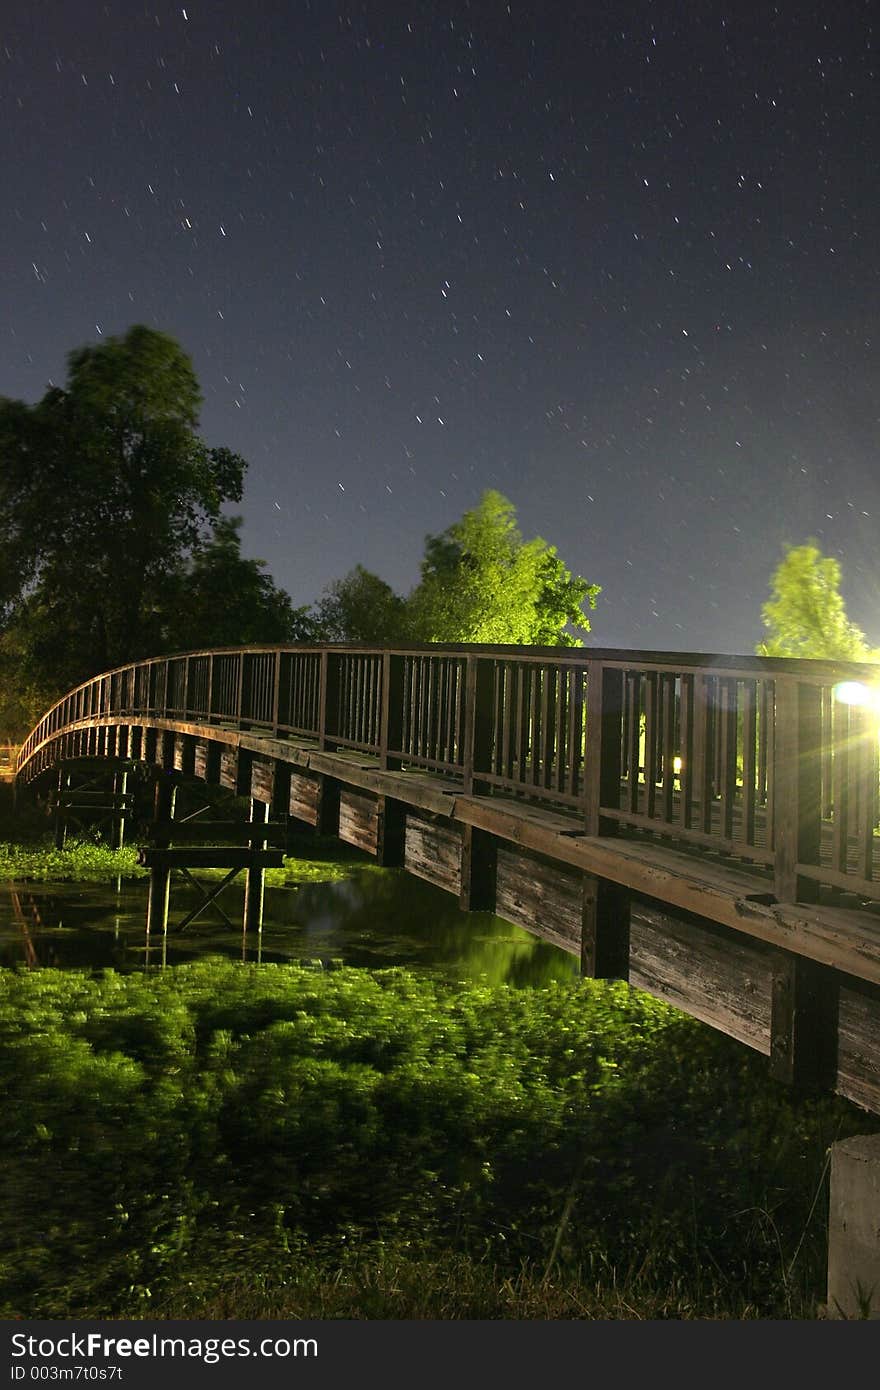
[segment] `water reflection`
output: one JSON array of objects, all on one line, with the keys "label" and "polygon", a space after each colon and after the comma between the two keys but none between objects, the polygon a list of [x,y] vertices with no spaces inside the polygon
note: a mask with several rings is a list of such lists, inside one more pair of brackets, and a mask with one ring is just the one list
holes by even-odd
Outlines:
[{"label": "water reflection", "polygon": [[[535,987],[555,979],[570,979],[578,972],[575,958],[488,913],[462,914],[452,896],[399,870],[353,869],[350,879],[265,890],[264,929],[247,937],[237,928],[231,929],[211,906],[181,933],[174,925],[200,903],[198,892],[181,880],[173,881],[168,937],[146,935],[146,881],[118,882],[114,885],[35,884],[4,885],[0,891],[0,965],[60,968],[161,968],[208,954],[268,962],[331,961],[372,968],[405,965],[421,972]],[[243,921],[243,885],[236,880],[222,895],[222,908],[233,924]]]}]

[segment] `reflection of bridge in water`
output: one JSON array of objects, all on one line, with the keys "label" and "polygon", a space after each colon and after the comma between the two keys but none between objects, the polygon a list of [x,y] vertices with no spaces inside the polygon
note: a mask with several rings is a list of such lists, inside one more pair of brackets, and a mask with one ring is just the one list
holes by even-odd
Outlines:
[{"label": "reflection of bridge in water", "polygon": [[880,858],[877,711],[839,698],[841,683],[876,680],[876,668],[813,662],[617,651],[474,647],[386,649],[303,646],[206,651],[134,663],[84,683],[49,711],[20,750],[19,785],[40,784],[60,762],[81,759],[142,762],[229,788],[256,801],[260,815],[287,814],[454,892],[465,910],[490,910],[579,956],[585,975],[622,977],[766,1054],[777,1078],[829,1087],[880,1114]]}]

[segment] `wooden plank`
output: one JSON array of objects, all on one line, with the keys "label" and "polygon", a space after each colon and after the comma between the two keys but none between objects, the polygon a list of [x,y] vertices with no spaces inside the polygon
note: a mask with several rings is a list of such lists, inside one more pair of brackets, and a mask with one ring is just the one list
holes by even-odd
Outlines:
[{"label": "wooden plank", "polygon": [[812,1090],[833,1087],[837,1075],[838,1005],[838,981],[835,974],[812,961],[789,952],[775,952],[772,959],[770,1067],[772,1076],[786,1084]]},{"label": "wooden plank", "polygon": [[248,847],[182,846],[178,847],[150,846],[141,848],[138,855],[139,862],[145,867],[172,868],[243,868],[251,865],[263,867],[283,867],[284,851],[279,849],[252,849]]},{"label": "wooden plank", "polygon": [[571,954],[580,956],[581,877],[577,873],[565,870],[538,857],[499,843],[497,849],[496,913],[505,920],[525,928],[542,939],[552,943]]},{"label": "wooden plank", "polygon": [[768,1056],[770,1049],[770,1011],[771,965],[767,951],[761,946],[697,920],[665,911],[657,905],[633,898],[630,917],[630,983]]},{"label": "wooden plank", "polygon": [[376,841],[375,853],[378,864],[385,867],[402,867],[404,862],[406,807],[404,803],[394,798],[380,794],[376,799],[377,812]]},{"label": "wooden plank", "polygon": [[289,814],[293,817],[314,826],[318,818],[318,801],[319,781],[317,777],[294,771],[291,776],[290,785]]},{"label": "wooden plank", "polygon": [[831,773],[832,793],[832,841],[831,864],[832,869],[843,874],[847,871],[848,852],[850,795],[849,788],[849,705],[840,701],[834,701],[832,708],[832,768]]},{"label": "wooden plank", "polygon": [[582,880],[580,973],[589,978],[604,978],[629,979],[630,930],[630,898],[628,893],[618,885],[585,873]]},{"label": "wooden plank", "polygon": [[838,1092],[856,1104],[876,1113],[880,1113],[880,990],[845,980],[840,984],[839,1001],[838,1049],[836,1088]]},{"label": "wooden plank", "polygon": [[271,806],[274,796],[275,763],[271,761],[254,758],[251,769],[250,796]]},{"label": "wooden plank", "polygon": [[742,805],[741,832],[744,842],[751,846],[755,844],[757,787],[756,782],[757,758],[757,682],[747,679],[742,682]]},{"label": "wooden plank", "polygon": [[719,733],[720,743],[719,756],[720,828],[722,837],[732,841],[736,803],[737,777],[737,680],[725,678],[719,682]]},{"label": "wooden plank", "polygon": [[498,839],[468,825],[463,828],[461,837],[460,884],[459,904],[462,911],[469,912],[481,911],[496,912],[496,888]]},{"label": "wooden plank", "polygon": [[689,829],[693,822],[694,780],[694,678],[693,673],[682,673],[680,680],[679,719],[679,740],[681,763],[681,770],[679,778],[679,817],[682,828]]},{"label": "wooden plank", "polygon": [[319,835],[339,835],[342,783],[333,777],[322,776],[319,780],[317,795],[315,828]]},{"label": "wooden plank", "polygon": [[818,687],[789,681],[777,681],[776,686],[775,752],[775,819],[774,823],[775,893],[780,902],[816,901],[817,889],[815,882],[797,874],[798,863],[817,865],[819,861],[821,817],[821,778],[820,733],[821,693]]},{"label": "wooden plank", "polygon": [[236,747],[225,744],[221,747],[219,773],[219,785],[235,792],[237,788],[238,760],[238,751]]},{"label": "wooden plank", "polygon": [[363,795],[343,787],[339,797],[339,837],[343,842],[351,844],[372,855],[376,855],[378,830],[378,804],[376,798]]},{"label": "wooden plank", "polygon": [[660,681],[662,740],[662,818],[669,824],[673,820],[675,800],[675,732],[676,700],[676,679],[674,674],[661,676]]},{"label": "wooden plank", "polygon": [[201,780],[206,780],[208,773],[208,744],[206,740],[202,739],[196,739],[194,745],[193,772],[193,776]]},{"label": "wooden plank", "polygon": [[588,835],[614,835],[617,830],[616,824],[603,813],[605,809],[619,807],[622,766],[621,762],[624,712],[624,685],[622,672],[604,668],[598,663],[590,661],[586,681],[586,734],[584,774],[585,830]]},{"label": "wooden plank", "polygon": [[461,832],[457,827],[447,826],[407,813],[405,828],[404,855],[404,869],[458,896],[461,890]]},{"label": "wooden plank", "polygon": [[651,820],[656,814],[657,768],[657,721],[658,677],[656,673],[649,673],[644,680],[645,724],[644,743],[644,765],[645,813]]},{"label": "wooden plank", "polygon": [[627,672],[626,680],[627,686],[627,751],[628,809],[636,813],[639,809],[641,723],[641,700],[642,678],[638,672]]}]

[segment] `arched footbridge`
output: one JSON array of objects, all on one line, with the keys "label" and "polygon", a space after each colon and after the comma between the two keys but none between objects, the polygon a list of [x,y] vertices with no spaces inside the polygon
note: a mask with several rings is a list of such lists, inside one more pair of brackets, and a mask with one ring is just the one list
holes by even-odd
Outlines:
[{"label": "arched footbridge", "polygon": [[60,763],[78,759],[135,760],[222,785],[454,892],[465,910],[490,910],[579,956],[585,975],[625,979],[765,1053],[779,1079],[833,1089],[880,1114],[880,865],[878,743],[880,668],[847,664],[617,650],[463,646],[390,648],[303,645],[198,651],[136,662],[85,681],[49,710],[19,750],[18,787],[36,784]]}]

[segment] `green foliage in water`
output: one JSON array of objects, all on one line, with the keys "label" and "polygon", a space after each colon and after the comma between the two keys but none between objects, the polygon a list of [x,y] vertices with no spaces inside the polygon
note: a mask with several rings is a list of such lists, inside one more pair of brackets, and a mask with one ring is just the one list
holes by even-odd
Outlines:
[{"label": "green foliage in water", "polygon": [[569,1280],[601,1267],[615,1278],[649,1272],[656,1288],[677,1282],[704,1317],[723,1295],[736,1316],[747,1303],[766,1316],[791,1316],[792,1302],[821,1295],[825,1236],[820,1194],[828,1143],[872,1124],[839,1099],[799,1103],[767,1079],[765,1060],[623,984],[581,982],[534,991],[448,984],[402,971],[318,970],[206,960],[153,974],[0,971],[0,1162],[4,1176],[0,1218],[0,1317],[181,1316],[180,1307],[203,1308],[230,1286],[293,1291],[318,1270],[393,1251],[411,1271],[421,1261],[459,1259],[511,1280],[526,1266]]},{"label": "green foliage in water", "polygon": [[148,871],[137,864],[137,847],[127,846],[115,851],[95,841],[70,839],[62,850],[56,848],[53,841],[47,837],[40,843],[0,842],[0,880],[61,881],[98,883],[107,882],[118,876],[128,879],[148,876]]},{"label": "green foliage in water", "polygon": [[[150,871],[138,864],[138,847],[132,844],[115,851],[96,841],[70,839],[62,850],[56,849],[53,838],[44,837],[41,843],[0,842],[0,880],[14,880],[99,883],[108,882],[119,876],[125,879],[147,878]],[[341,859],[303,858],[291,856],[286,858],[282,868],[266,870],[265,883],[271,887],[337,881],[351,877],[353,872],[375,867]],[[200,869],[199,878],[222,878],[228,870]]]}]

